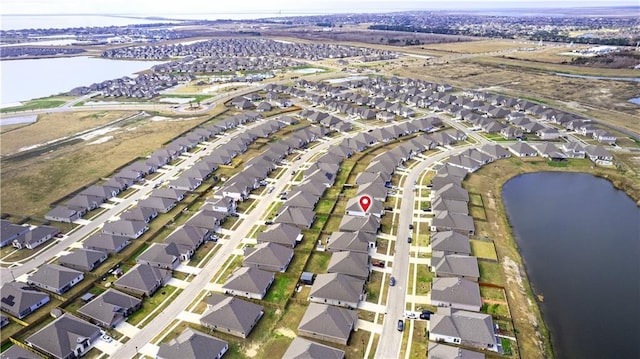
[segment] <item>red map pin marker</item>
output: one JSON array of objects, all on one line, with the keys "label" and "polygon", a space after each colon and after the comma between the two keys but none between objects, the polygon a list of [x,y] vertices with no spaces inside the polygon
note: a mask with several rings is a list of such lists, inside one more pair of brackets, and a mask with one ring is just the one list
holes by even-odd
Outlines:
[{"label": "red map pin marker", "polygon": [[367,195],[361,195],[359,199],[359,204],[362,210],[366,213],[371,205],[372,201],[371,197]]}]

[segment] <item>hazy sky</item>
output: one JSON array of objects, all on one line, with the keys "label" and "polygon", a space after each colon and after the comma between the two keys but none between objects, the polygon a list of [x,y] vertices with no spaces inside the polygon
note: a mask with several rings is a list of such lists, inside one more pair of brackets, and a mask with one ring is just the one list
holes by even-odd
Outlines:
[{"label": "hazy sky", "polygon": [[639,5],[638,0],[565,0],[557,1],[543,0],[539,1],[527,0],[463,0],[454,2],[437,0],[348,0],[338,1],[334,0],[322,1],[287,0],[242,0],[230,1],[208,0],[45,0],[0,0],[0,14],[141,14],[145,15],[162,14],[224,13],[293,12],[318,13],[398,11],[406,10],[455,8],[460,9],[494,8],[499,7],[505,8],[576,7],[626,5]]}]

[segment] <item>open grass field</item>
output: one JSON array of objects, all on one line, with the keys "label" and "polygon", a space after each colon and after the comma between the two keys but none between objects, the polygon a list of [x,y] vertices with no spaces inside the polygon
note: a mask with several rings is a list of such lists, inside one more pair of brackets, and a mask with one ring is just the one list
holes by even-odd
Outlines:
[{"label": "open grass field", "polygon": [[8,107],[0,109],[0,113],[6,113],[20,111],[25,111],[32,110],[58,107],[62,105],[72,98],[70,97],[52,97],[50,98],[37,99],[25,102],[18,106]]},{"label": "open grass field", "polygon": [[468,54],[483,53],[508,50],[516,50],[522,48],[535,48],[539,47],[535,42],[510,40],[478,40],[480,41],[457,42],[453,43],[435,44],[412,46],[414,48],[423,48],[426,50],[433,50]]},{"label": "open grass field", "polygon": [[628,102],[628,98],[637,97],[637,83],[630,81],[610,81],[580,78],[571,78],[554,75],[553,72],[598,76],[627,77],[638,75],[632,70],[599,69],[534,61],[528,61],[487,56],[468,57],[457,60],[453,59],[447,62],[395,68],[391,71],[394,75],[451,84],[465,89],[474,88],[489,92],[525,98],[560,109],[592,118],[640,133],[640,107]]},{"label": "open grass field", "polygon": [[147,155],[174,137],[202,122],[198,119],[182,121],[163,121],[157,122],[143,121],[130,124],[121,131],[110,133],[113,138],[107,142],[90,145],[80,143],[60,148],[56,151],[17,162],[4,161],[0,170],[2,181],[0,185],[1,193],[2,212],[25,215],[43,216],[48,210],[51,203],[83,186],[87,185],[99,178],[110,175],[113,171],[138,157]]},{"label": "open grass field", "polygon": [[4,155],[16,152],[20,149],[73,135],[79,132],[89,130],[132,115],[136,113],[135,111],[114,111],[88,112],[60,113],[54,113],[39,115],[37,122],[23,126],[8,132],[3,131],[0,144],[0,154]]}]

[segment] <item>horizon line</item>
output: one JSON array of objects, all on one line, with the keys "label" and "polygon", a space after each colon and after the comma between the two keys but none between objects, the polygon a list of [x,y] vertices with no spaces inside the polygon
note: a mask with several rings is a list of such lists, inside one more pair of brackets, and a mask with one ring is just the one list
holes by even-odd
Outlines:
[{"label": "horizon line", "polygon": [[89,15],[112,16],[141,16],[152,17],[160,15],[196,15],[219,14],[266,14],[270,13],[279,14],[327,15],[340,14],[366,14],[377,13],[381,14],[388,13],[414,11],[465,11],[508,10],[548,10],[579,9],[602,9],[625,8],[640,8],[640,5],[631,4],[625,5],[576,5],[563,5],[556,7],[539,7],[531,6],[515,7],[511,6],[486,7],[445,8],[420,8],[392,9],[366,12],[348,11],[350,10],[334,12],[325,10],[312,11],[314,10],[266,10],[244,11],[201,12],[173,12],[170,14],[160,12],[158,13],[142,13],[138,12],[126,13],[98,13],[90,12],[68,13],[8,13],[0,14],[0,16],[74,16]]}]

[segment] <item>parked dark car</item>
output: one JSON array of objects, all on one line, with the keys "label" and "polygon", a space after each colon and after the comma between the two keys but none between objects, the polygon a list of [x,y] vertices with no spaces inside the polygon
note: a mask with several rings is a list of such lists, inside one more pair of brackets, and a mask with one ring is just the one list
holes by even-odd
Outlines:
[{"label": "parked dark car", "polygon": [[391,206],[386,206],[385,205],[384,210],[391,211],[393,210],[393,207]]},{"label": "parked dark car", "polygon": [[395,278],[394,277],[390,277],[389,284],[391,286],[395,286],[396,282]]},{"label": "parked dark car", "polygon": [[435,313],[431,312],[433,311],[425,310],[423,310],[420,315],[420,319],[426,320],[430,320],[430,316]]},{"label": "parked dark car", "polygon": [[410,230],[413,230],[414,228],[413,224],[410,224],[409,227]]},{"label": "parked dark car", "polygon": [[402,332],[404,328],[404,321],[402,320],[400,320],[398,321],[397,330]]},{"label": "parked dark car", "polygon": [[372,261],[371,263],[372,265],[380,268],[384,268],[385,267],[385,263],[381,261]]},{"label": "parked dark car", "polygon": [[408,237],[407,241],[408,243],[412,243],[412,238],[410,237]]}]

